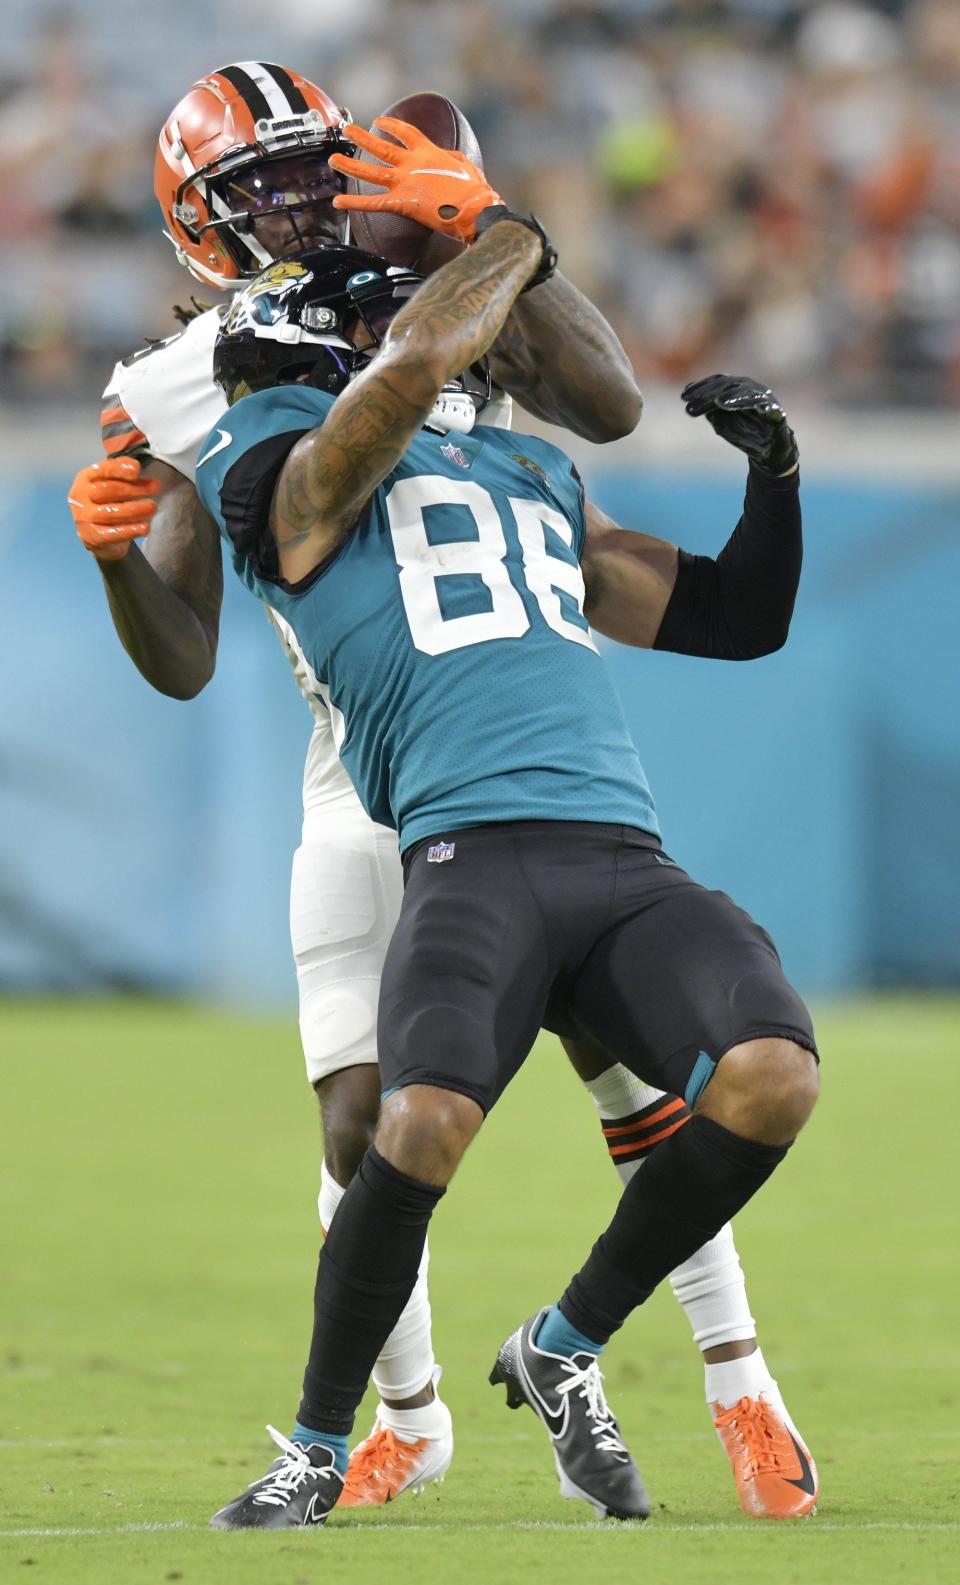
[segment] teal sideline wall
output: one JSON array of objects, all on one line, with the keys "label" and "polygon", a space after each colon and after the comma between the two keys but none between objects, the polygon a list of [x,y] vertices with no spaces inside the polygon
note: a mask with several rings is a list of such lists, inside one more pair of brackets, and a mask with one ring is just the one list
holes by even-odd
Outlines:
[{"label": "teal sideline wall", "polygon": [[[849,480],[805,484],[806,566],[791,639],[784,652],[757,663],[730,665],[605,647],[660,808],[667,849],[705,882],[728,890],[773,932],[789,972],[807,992],[837,992],[884,983],[960,983],[960,493]],[[62,503],[64,479],[0,493],[0,679],[0,985],[10,991],[145,989],[292,1007],[295,988],[287,938],[286,893],[290,855],[298,839],[299,785],[310,720],[260,610],[229,580],[218,676],[197,702],[182,705],[154,695],[126,660],[110,627],[96,569],[71,536]],[[587,483],[599,503],[628,525],[664,534],[695,551],[718,551],[737,518],[741,491],[736,481],[646,471],[599,474]]]}]

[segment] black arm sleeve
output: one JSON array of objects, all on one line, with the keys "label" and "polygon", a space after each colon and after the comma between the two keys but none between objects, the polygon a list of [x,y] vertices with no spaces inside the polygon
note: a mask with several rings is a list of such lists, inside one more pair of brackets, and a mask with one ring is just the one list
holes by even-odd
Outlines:
[{"label": "black arm sleeve", "polygon": [[778,479],[751,465],[742,517],[730,539],[716,559],[680,551],[677,580],[654,643],[656,649],[720,659],[747,660],[771,653],[786,643],[802,565],[802,539],[798,473]]},{"label": "black arm sleeve", "polygon": [[227,471],[220,488],[220,505],[228,537],[236,550],[250,558],[255,574],[274,582],[280,582],[277,548],[269,527],[270,507],[278,479],[291,450],[309,430],[302,428],[268,436],[243,452]]}]

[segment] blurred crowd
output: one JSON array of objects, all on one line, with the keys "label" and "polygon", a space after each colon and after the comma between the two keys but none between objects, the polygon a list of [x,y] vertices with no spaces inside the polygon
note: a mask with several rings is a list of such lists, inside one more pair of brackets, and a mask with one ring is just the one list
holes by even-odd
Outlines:
[{"label": "blurred crowd", "polygon": [[96,400],[115,357],[175,328],[170,306],[197,290],[162,237],[151,188],[154,140],[164,117],[195,77],[232,59],[274,59],[305,73],[366,121],[403,93],[430,87],[453,97],[474,124],[492,181],[514,206],[536,209],[557,242],[564,270],[602,305],[626,342],[642,380],[676,383],[716,366],[759,375],[786,392],[837,405],[960,406],[960,0],[818,0],[277,0],[266,27],[260,0],[166,0],[161,7],[116,7],[94,0],[46,8],[41,0],[8,0],[0,81],[0,355],[3,401]]}]

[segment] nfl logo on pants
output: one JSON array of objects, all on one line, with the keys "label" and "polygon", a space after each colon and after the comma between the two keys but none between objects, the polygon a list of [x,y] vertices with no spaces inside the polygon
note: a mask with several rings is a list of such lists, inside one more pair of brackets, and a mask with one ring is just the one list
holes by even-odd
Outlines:
[{"label": "nfl logo on pants", "polygon": [[443,863],[453,859],[455,852],[455,843],[440,842],[429,847],[427,857],[427,863]]}]

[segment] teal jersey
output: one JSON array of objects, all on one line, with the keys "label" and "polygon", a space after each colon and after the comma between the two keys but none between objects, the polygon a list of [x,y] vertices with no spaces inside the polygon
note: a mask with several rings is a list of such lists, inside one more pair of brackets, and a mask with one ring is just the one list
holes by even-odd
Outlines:
[{"label": "teal jersey", "polygon": [[282,462],[301,435],[323,424],[333,398],[305,386],[284,386],[246,397],[225,414],[200,451],[196,483],[203,504],[218,523],[241,581],[290,624],[334,720],[340,755],[371,819],[397,828],[403,849],[428,836],[493,822],[555,820],[626,824],[659,835],[652,799],[616,693],[583,615],[584,587],[579,561],[585,533],[582,487],[570,459],[549,443],[489,426],[466,437],[420,431],[395,469],[375,492],[356,529],[336,555],[295,586],[281,580],[266,518]]}]

